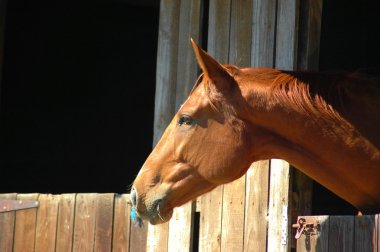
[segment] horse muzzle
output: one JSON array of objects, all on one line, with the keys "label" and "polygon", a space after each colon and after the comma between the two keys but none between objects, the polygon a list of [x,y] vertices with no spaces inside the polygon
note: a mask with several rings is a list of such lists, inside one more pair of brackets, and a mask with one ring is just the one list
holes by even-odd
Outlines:
[{"label": "horse muzzle", "polygon": [[155,197],[151,199],[144,197],[139,197],[137,190],[133,187],[131,191],[130,196],[132,206],[135,210],[138,218],[149,221],[150,224],[154,225],[164,223],[171,219],[173,213],[173,209],[169,207],[164,197]]}]

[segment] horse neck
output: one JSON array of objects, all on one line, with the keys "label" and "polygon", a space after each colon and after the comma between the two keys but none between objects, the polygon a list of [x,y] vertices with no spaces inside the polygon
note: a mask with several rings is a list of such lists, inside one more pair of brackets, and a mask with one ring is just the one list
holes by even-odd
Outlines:
[{"label": "horse neck", "polygon": [[[314,179],[321,183],[356,206],[364,205],[361,201],[374,202],[380,199],[374,199],[373,192],[379,189],[380,178],[373,173],[380,162],[380,151],[358,133],[353,125],[342,117],[339,112],[332,107],[325,101],[308,100],[306,96],[296,101],[290,95],[288,100],[279,98],[274,94],[273,79],[272,79],[261,85],[256,81],[251,83],[251,88],[256,90],[249,92],[245,91],[247,103],[251,106],[251,115],[250,120],[252,128],[259,129],[259,133],[253,136],[251,141],[260,143],[254,147],[263,156],[257,156],[256,159],[280,158],[286,160]],[[360,174],[362,169],[370,169],[367,175]],[[369,185],[363,193],[359,193],[365,184]],[[284,87],[287,92],[296,92],[297,88],[292,90]],[[324,99],[320,95],[317,99]],[[325,108],[327,113],[322,113]],[[314,103],[313,106],[307,103]]]}]

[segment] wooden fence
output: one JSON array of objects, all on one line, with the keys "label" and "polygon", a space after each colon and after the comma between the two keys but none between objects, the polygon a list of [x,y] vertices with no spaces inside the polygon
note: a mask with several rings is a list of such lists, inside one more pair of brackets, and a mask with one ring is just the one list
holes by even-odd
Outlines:
[{"label": "wooden fence", "polygon": [[105,194],[66,194],[58,195],[36,194],[14,194],[0,194],[0,199],[35,200],[39,200],[39,207],[22,210],[0,213],[0,252],[7,252],[91,252],[95,251],[100,252],[125,252],[129,251],[134,252],[145,251],[146,243],[146,226],[141,228],[134,226],[130,220],[130,210],[129,195]]},{"label": "wooden fence", "polygon": [[[195,225],[190,225],[191,233],[173,233],[167,242],[168,247],[164,248],[154,247],[157,242],[147,239],[148,224],[138,227],[131,223],[129,195],[88,193],[90,194],[66,194],[58,195],[36,194],[0,194],[0,199],[35,200],[39,200],[39,206],[36,208],[0,213],[0,252],[72,252],[85,252],[89,251],[106,252],[126,252],[153,251],[157,252],[176,251],[184,251],[189,248],[193,251],[237,251],[233,246],[239,248],[244,246],[244,251],[259,251],[263,249],[257,241],[251,240],[250,232],[260,233],[264,241],[266,240],[266,230],[255,230],[256,225],[245,223],[249,230],[246,237],[234,234],[235,230],[228,225],[220,227],[213,222],[220,221],[222,214],[216,212],[212,218],[204,216],[202,209],[208,208],[199,201],[191,203],[196,209],[197,220]],[[341,251],[373,252],[380,251],[380,222],[379,215],[364,216],[304,216],[306,222],[318,221],[317,229],[306,228],[306,230],[297,241],[297,252],[312,251],[330,252]],[[177,226],[188,224],[180,207],[175,213],[169,225],[173,229]],[[235,211],[233,210],[222,215],[228,217],[227,222],[234,218],[238,218]],[[215,240],[205,240],[215,235]],[[204,234],[205,230],[210,233]]]}]

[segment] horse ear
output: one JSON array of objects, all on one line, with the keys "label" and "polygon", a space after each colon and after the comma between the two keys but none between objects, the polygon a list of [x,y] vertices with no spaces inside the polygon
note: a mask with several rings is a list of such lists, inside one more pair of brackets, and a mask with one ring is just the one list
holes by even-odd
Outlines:
[{"label": "horse ear", "polygon": [[205,75],[210,78],[218,90],[223,91],[228,91],[232,87],[235,82],[234,78],[230,75],[226,69],[217,61],[206,52],[197,45],[191,37],[191,41],[193,48],[197,61]]}]

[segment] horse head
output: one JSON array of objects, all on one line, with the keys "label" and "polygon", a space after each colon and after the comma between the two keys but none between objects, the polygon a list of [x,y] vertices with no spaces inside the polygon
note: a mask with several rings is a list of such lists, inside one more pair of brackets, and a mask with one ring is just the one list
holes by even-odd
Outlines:
[{"label": "horse head", "polygon": [[134,182],[131,194],[131,201],[138,215],[147,220],[152,224],[158,224],[168,221],[171,217],[174,208],[194,199],[198,196],[207,192],[222,184],[227,183],[236,179],[244,174],[252,161],[251,151],[252,143],[249,130],[244,121],[244,111],[248,109],[237,80],[240,69],[233,66],[223,66],[199,47],[192,41],[197,60],[203,72],[202,80],[178,111],[164,133],[162,137],[145,162]]}]

